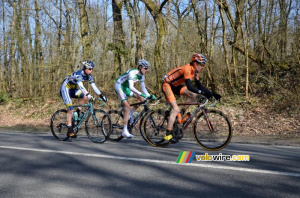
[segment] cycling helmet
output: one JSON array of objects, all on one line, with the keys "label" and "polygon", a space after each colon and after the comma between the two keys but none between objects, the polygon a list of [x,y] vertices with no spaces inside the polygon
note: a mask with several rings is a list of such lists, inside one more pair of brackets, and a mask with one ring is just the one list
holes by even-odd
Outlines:
[{"label": "cycling helmet", "polygon": [[144,60],[139,60],[138,63],[138,68],[140,66],[148,68],[149,66],[150,68],[150,63],[148,61]]},{"label": "cycling helmet", "polygon": [[192,61],[194,62],[195,61],[201,64],[202,63],[206,63],[206,57],[205,56],[201,54],[197,54],[195,53],[192,57]]},{"label": "cycling helmet", "polygon": [[83,61],[82,64],[83,69],[87,69],[94,68],[94,63],[92,61],[86,60],[87,61]]}]

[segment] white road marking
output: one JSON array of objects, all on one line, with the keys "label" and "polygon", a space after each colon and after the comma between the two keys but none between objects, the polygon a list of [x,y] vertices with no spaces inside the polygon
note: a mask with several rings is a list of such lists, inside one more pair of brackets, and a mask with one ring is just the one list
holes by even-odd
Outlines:
[{"label": "white road marking", "polygon": [[55,153],[59,154],[72,155],[89,157],[104,158],[109,159],[124,160],[131,161],[144,162],[162,164],[168,164],[184,166],[190,166],[206,168],[229,170],[246,172],[259,173],[265,174],[280,175],[291,176],[296,177],[300,177],[300,173],[288,172],[278,171],[274,171],[258,169],[243,168],[226,166],[212,165],[208,165],[192,163],[178,163],[171,161],[156,160],[150,159],[145,159],[126,157],[117,156],[105,155],[98,154],[80,153],[76,152],[60,151],[50,150],[40,149],[28,148],[16,147],[4,146],[0,146],[0,148],[7,149],[21,150],[28,151],[47,153]]}]

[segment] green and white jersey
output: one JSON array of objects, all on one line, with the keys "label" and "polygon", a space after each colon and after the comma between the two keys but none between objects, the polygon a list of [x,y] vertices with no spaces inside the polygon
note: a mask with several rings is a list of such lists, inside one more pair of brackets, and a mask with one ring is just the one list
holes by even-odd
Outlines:
[{"label": "green and white jersey", "polygon": [[139,69],[130,69],[124,73],[120,76],[118,77],[117,82],[118,83],[122,85],[122,86],[126,86],[129,87],[129,80],[132,80],[134,83],[140,81],[144,81],[145,79],[144,75],[141,75],[138,70]]},{"label": "green and white jersey", "polygon": [[129,69],[129,70],[125,72],[125,73],[118,77],[116,84],[117,87],[120,87],[117,89],[122,89],[122,91],[126,93],[127,96],[132,96],[133,95],[132,93],[129,95],[128,90],[129,90],[134,93],[139,95],[143,94],[134,87],[134,83],[139,82],[140,80],[142,92],[147,96],[149,96],[150,95],[147,90],[144,83],[145,79],[145,76],[140,73],[138,69]]}]

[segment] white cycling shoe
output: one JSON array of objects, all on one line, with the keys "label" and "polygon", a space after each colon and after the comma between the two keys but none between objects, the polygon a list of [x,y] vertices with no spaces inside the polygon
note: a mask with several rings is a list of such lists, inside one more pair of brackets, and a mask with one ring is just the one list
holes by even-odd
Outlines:
[{"label": "white cycling shoe", "polygon": [[130,138],[134,137],[134,135],[130,134],[128,131],[128,130],[124,131],[123,130],[122,135],[123,137]]}]

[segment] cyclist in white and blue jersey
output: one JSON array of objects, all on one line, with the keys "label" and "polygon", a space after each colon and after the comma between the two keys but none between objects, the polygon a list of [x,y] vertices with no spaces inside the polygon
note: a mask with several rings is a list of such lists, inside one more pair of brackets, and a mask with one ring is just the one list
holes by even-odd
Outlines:
[{"label": "cyclist in white and blue jersey", "polygon": [[[150,66],[149,62],[145,60],[139,60],[138,63],[138,69],[130,69],[120,76],[118,78],[116,83],[115,84],[115,91],[124,107],[124,123],[122,135],[123,137],[132,138],[133,136],[134,135],[130,134],[127,128],[127,124],[129,119],[132,115],[129,114],[132,114],[131,108],[127,97],[134,97],[138,99],[140,101],[144,101],[144,98],[151,99],[149,98],[156,99],[155,95],[150,95],[147,90],[145,84],[145,76]],[[142,92],[138,91],[134,86],[134,82],[135,83],[140,81]]]},{"label": "cyclist in white and blue jersey", "polygon": [[76,136],[73,131],[72,124],[72,116],[74,107],[73,106],[71,97],[72,98],[81,98],[80,103],[81,104],[85,104],[91,101],[95,100],[95,98],[91,95],[90,95],[86,89],[83,84],[84,81],[89,81],[90,84],[94,91],[102,100],[106,102],[107,98],[103,95],[102,94],[95,84],[93,78],[91,74],[94,68],[94,63],[91,61],[83,61],[82,64],[82,69],[75,72],[70,75],[66,76],[66,77],[63,82],[61,87],[60,94],[63,100],[63,101],[66,105],[68,110],[67,115],[67,120],[68,130],[67,135],[70,137],[76,137]]}]

